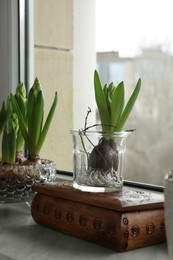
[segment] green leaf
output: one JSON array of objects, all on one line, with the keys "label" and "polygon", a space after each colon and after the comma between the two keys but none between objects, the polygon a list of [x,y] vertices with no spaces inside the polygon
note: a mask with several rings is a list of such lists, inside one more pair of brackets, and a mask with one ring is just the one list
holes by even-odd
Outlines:
[{"label": "green leaf", "polygon": [[[26,100],[25,95],[26,91],[23,83],[21,81],[17,88],[18,92],[17,90],[18,96],[16,93],[14,96],[16,100],[21,112],[24,117],[25,122],[26,122],[27,106],[27,98]],[[20,129],[19,130],[17,134],[16,147],[17,151],[21,151],[23,149],[24,143],[24,139]]]},{"label": "green leaf", "polygon": [[139,79],[133,92],[123,112],[117,123],[116,131],[121,131],[124,126],[125,123],[132,109],[137,98],[141,88],[141,79]]},{"label": "green leaf", "polygon": [[32,140],[33,123],[33,119],[34,115],[35,103],[34,90],[32,87],[29,92],[28,99],[28,111],[27,115],[28,123],[28,135],[30,140]]},{"label": "green leaf", "polygon": [[106,98],[107,96],[107,84],[105,84],[103,88],[103,91]]},{"label": "green leaf", "polygon": [[0,134],[1,134],[6,122],[8,118],[9,112],[9,108],[7,103],[7,109],[5,106],[5,102],[3,102],[2,105],[0,112]]},{"label": "green leaf", "polygon": [[[32,134],[31,132],[32,139],[31,141],[33,149],[33,152],[35,152],[35,149],[40,135],[42,130],[42,126],[44,110],[44,100],[43,95],[41,90],[40,90],[37,97],[34,107],[33,113],[32,130]],[[33,155],[38,155],[36,154],[30,154]]]},{"label": "green leaf", "polygon": [[22,114],[18,105],[13,95],[11,93],[10,97],[13,107],[14,110],[18,117],[20,129],[22,133],[26,145],[28,150],[32,149],[31,148],[31,144],[29,139],[27,126],[23,115]]},{"label": "green leaf", "polygon": [[109,93],[107,84],[105,84],[104,88],[103,86],[103,91],[107,105],[108,111],[110,115],[110,106]]},{"label": "green leaf", "polygon": [[35,151],[36,153],[36,155],[38,155],[40,151],[45,139],[49,128],[54,114],[57,104],[58,100],[58,96],[56,91],[55,94],[55,96],[51,107],[48,115],[46,120],[42,131],[39,138]]},{"label": "green leaf", "polygon": [[114,126],[112,130],[114,131],[117,125],[117,122],[121,115],[124,105],[124,83],[122,82],[121,81],[115,89],[112,95],[111,110],[111,125]]},{"label": "green leaf", "polygon": [[14,129],[8,134],[8,145],[9,157],[7,162],[11,163],[15,162],[16,158],[16,133]]},{"label": "green leaf", "polygon": [[[107,100],[108,109],[110,117],[111,117],[111,106],[112,98],[112,94],[115,88],[114,84],[112,83],[110,83],[107,88],[107,98],[106,96]],[[111,125],[111,122],[110,123]]]},{"label": "green leaf", "polygon": [[15,98],[22,113],[24,116],[26,113],[26,105],[24,104],[26,104],[23,98],[20,96],[15,95]]},{"label": "green leaf", "polygon": [[22,151],[24,144],[24,139],[21,131],[19,130],[17,134],[16,145],[16,151],[18,152]]},{"label": "green leaf", "polygon": [[95,69],[94,76],[94,81],[95,97],[99,113],[102,125],[103,132],[104,131],[105,131],[109,128],[111,128],[107,126],[110,126],[110,116],[108,108],[107,101],[105,97],[104,91],[101,84],[99,76],[97,71]]},{"label": "green leaf", "polygon": [[9,149],[9,145],[8,147],[9,140],[8,142],[9,138],[7,133],[4,129],[2,140],[2,161],[4,162],[8,162],[9,160],[9,151],[10,153]]},{"label": "green leaf", "polygon": [[5,127],[3,134],[2,143],[2,161],[8,163],[14,163],[16,158],[16,130],[11,128],[9,133]]}]

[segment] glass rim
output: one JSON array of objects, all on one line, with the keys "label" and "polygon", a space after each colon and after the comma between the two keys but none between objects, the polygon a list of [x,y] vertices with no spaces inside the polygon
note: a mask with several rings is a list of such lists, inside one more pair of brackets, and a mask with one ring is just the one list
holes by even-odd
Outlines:
[{"label": "glass rim", "polygon": [[113,132],[109,131],[93,130],[86,130],[86,131],[82,129],[81,130],[79,129],[73,129],[75,130],[70,130],[70,133],[74,135],[80,135],[84,136],[91,135],[95,134],[95,135],[116,137],[118,136],[119,137],[126,137],[130,135],[133,131],[134,130],[128,130],[116,132],[117,131]]},{"label": "glass rim", "polygon": [[[27,169],[25,170],[30,169],[42,169],[46,167],[56,167],[56,162],[54,160],[44,159],[41,158],[42,163],[40,164],[10,164],[0,165],[0,171],[4,169]],[[0,174],[1,176],[1,171]]]}]

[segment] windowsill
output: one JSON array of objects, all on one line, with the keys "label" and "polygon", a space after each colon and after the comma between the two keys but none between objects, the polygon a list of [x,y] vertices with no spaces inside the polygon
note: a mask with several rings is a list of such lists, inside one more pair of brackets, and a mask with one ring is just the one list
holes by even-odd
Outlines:
[{"label": "windowsill", "polygon": [[[162,260],[168,260],[168,256],[166,243],[156,245],[134,250],[123,253],[119,253],[103,247],[91,243],[44,227],[36,224],[32,218],[29,207],[24,202],[19,204],[0,204],[0,221],[1,233],[4,236],[0,236],[0,259],[10,260],[18,260],[22,259],[28,260],[35,259],[39,260],[56,259],[73,259],[77,260],[88,259],[92,260],[109,258],[110,259],[116,259],[116,254],[119,260],[134,259],[139,259]],[[72,174],[65,172],[57,172],[58,179],[72,180]]]},{"label": "windowsill", "polygon": [[168,260],[167,248],[165,243],[152,246],[122,253],[115,252],[106,248],[81,240],[62,233],[51,230],[36,224],[33,220],[30,213],[30,208],[24,203],[19,204],[4,204],[0,205],[0,225],[1,229],[0,244],[0,259],[27,260],[35,259],[39,260],[56,259],[65,259],[75,260],[90,259],[92,260],[109,258],[110,260],[116,259],[116,255],[121,260],[131,259],[158,260]]},{"label": "windowsill", "polygon": [[[1,233],[0,240],[0,259],[10,260],[30,260],[34,259],[41,260],[68,259],[73,260],[91,259],[95,260],[100,259],[116,259],[116,255],[121,260],[131,259],[152,260],[168,260],[168,256],[166,243],[159,244],[143,248],[130,251],[123,253],[119,253],[95,244],[52,230],[36,224],[32,218],[29,207],[24,202],[19,204],[0,204],[0,229]],[[64,179],[64,175],[58,177]],[[72,177],[66,176],[68,179]]]}]

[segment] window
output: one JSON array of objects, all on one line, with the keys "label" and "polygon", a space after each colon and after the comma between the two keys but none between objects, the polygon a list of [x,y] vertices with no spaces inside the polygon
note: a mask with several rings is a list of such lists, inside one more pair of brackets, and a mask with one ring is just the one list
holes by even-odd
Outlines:
[{"label": "window", "polygon": [[[150,1],[104,0],[96,0],[96,36],[97,34],[96,48],[98,52],[98,58],[97,63],[102,77],[103,65],[102,61],[106,59],[106,55],[110,57],[104,65],[108,81],[124,81],[129,94],[140,76],[142,80],[142,89],[138,100],[130,117],[127,127],[137,129],[129,138],[127,142],[127,153],[126,160],[125,179],[142,182],[163,185],[164,176],[166,172],[172,170],[172,153],[173,155],[172,141],[173,115],[172,117],[173,105],[173,56],[172,17],[170,13],[171,7],[171,0]],[[114,56],[114,60],[110,56],[110,52]],[[103,80],[106,78],[103,71]]]},{"label": "window", "polygon": [[[31,84],[34,76],[38,76],[46,93],[48,105],[52,101],[54,90],[58,91],[60,97],[55,120],[50,130],[49,137],[43,149],[42,156],[50,155],[52,159],[57,160],[57,169],[72,171],[72,143],[69,131],[75,127],[83,127],[87,109],[93,96],[92,90],[89,97],[85,91],[93,88],[93,72],[96,65],[95,58],[97,54],[97,67],[100,73],[103,83],[111,81],[117,82],[124,80],[127,90],[127,96],[132,91],[138,78],[142,78],[142,89],[138,100],[130,117],[127,127],[137,129],[129,138],[127,142],[127,150],[125,174],[125,179],[159,185],[163,185],[164,174],[172,168],[172,158],[173,150],[172,146],[173,110],[173,50],[172,27],[171,0],[151,0],[144,1],[130,0],[96,0],[96,7],[93,0],[83,1],[79,0],[53,1],[33,1],[33,13],[30,12],[30,22],[34,22],[34,31],[30,35],[30,39],[34,41],[34,46],[30,43],[30,50],[34,48],[29,56],[33,55],[34,71],[29,84]],[[83,52],[76,54],[73,40],[75,29],[75,8],[85,9],[85,13],[78,12],[78,19],[84,17],[84,25],[78,24],[83,35],[78,35],[77,50],[82,43]],[[75,61],[78,65],[77,76],[73,83],[73,72]],[[96,47],[93,37],[96,17]],[[93,57],[87,55],[83,58],[89,48]],[[90,26],[86,22],[88,17],[90,17]],[[82,98],[78,97],[80,92],[84,94]],[[74,119],[81,125],[74,125]],[[79,102],[74,109],[74,101]],[[92,58],[92,67],[88,65]],[[92,99],[93,111],[95,107]],[[45,19],[45,15],[49,17],[49,19]],[[78,83],[79,88],[75,89]]]}]

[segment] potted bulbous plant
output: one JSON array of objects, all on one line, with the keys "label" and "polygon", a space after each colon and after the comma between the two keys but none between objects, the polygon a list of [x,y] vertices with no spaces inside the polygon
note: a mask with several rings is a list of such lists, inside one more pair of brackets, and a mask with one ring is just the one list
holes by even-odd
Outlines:
[{"label": "potted bulbous plant", "polygon": [[[98,72],[95,69],[94,76],[94,82],[95,98],[101,122],[101,131],[98,127],[98,123],[93,126],[97,126],[97,130],[92,130],[92,126],[87,128],[87,118],[86,116],[84,129],[71,131],[73,137],[74,171],[74,179],[73,186],[84,191],[102,192],[107,191],[120,191],[123,186],[123,174],[124,156],[126,148],[126,139],[132,130],[123,131],[124,126],[131,112],[140,91],[141,85],[141,79],[139,79],[127,103],[125,105],[125,90],[123,81],[116,86],[112,83],[102,86]],[[91,111],[88,111],[87,117],[88,115]]]},{"label": "potted bulbous plant", "polygon": [[17,86],[15,95],[11,94],[8,98],[6,104],[3,102],[0,114],[0,130],[2,134],[2,156],[0,168],[0,202],[12,202],[27,201],[33,198],[32,185],[38,183],[50,182],[55,179],[56,171],[56,163],[48,159],[44,159],[40,158],[39,154],[46,137],[49,128],[56,108],[58,98],[56,93],[49,112],[44,123],[44,101],[43,92],[39,80],[36,78],[33,85],[28,94],[28,99],[26,96],[26,90],[25,86],[22,82]]}]

